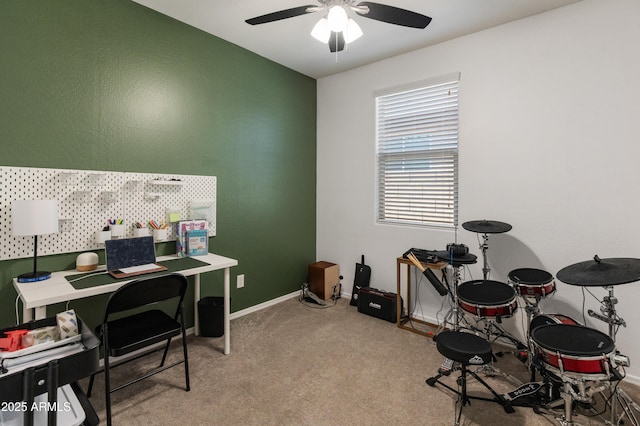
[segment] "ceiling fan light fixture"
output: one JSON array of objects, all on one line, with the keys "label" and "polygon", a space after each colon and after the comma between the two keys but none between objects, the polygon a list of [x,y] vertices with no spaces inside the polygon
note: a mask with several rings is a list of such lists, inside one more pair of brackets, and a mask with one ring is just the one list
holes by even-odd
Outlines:
[{"label": "ceiling fan light fixture", "polygon": [[356,40],[361,37],[363,33],[360,27],[353,19],[349,18],[346,27],[344,31],[344,38],[346,43],[348,44]]},{"label": "ceiling fan light fixture", "polygon": [[321,18],[316,24],[313,28],[311,32],[311,36],[317,40],[323,43],[327,43],[330,38],[331,32],[327,18]]},{"label": "ceiling fan light fixture", "polygon": [[343,7],[339,5],[335,5],[330,7],[328,13],[327,18],[330,30],[336,32],[341,32],[345,29],[347,25],[348,19],[347,13]]}]

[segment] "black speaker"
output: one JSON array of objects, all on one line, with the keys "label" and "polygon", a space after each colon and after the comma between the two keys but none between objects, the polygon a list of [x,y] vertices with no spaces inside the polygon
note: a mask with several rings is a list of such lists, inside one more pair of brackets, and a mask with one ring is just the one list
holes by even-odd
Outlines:
[{"label": "black speaker", "polygon": [[[395,323],[397,318],[397,297],[396,293],[386,292],[370,287],[363,287],[359,289],[357,302],[358,304],[358,312],[362,313]],[[401,310],[403,305],[401,299]]]}]

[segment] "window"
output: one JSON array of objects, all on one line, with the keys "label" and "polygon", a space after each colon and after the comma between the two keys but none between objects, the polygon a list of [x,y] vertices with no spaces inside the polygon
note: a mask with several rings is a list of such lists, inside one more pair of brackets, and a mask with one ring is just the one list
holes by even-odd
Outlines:
[{"label": "window", "polygon": [[456,73],[406,88],[376,94],[376,111],[377,167],[378,189],[377,222],[382,223],[450,227],[457,227],[458,163],[458,88],[459,74]]}]

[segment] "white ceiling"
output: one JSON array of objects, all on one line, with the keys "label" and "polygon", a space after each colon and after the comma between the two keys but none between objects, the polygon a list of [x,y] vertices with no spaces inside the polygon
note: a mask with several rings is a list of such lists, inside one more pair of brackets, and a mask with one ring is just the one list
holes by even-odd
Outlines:
[{"label": "white ceiling", "polygon": [[232,0],[132,0],[138,3],[249,50],[292,69],[314,78],[320,78],[431,45],[573,3],[580,0],[376,0],[376,2],[410,10],[432,17],[432,22],[424,29],[409,28],[381,22],[352,14],[365,34],[338,54],[330,52],[328,46],[310,37],[310,31],[318,20],[324,16],[322,11],[283,20],[254,26],[244,23],[246,19],[276,11],[300,6],[317,4],[314,0],[272,0],[268,1]]}]

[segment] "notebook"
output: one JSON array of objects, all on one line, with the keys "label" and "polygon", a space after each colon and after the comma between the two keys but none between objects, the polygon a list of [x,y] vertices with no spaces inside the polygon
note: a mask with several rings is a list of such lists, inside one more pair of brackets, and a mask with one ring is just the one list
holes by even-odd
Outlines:
[{"label": "notebook", "polygon": [[154,240],[152,236],[147,236],[143,237],[105,240],[105,252],[106,268],[108,273],[115,278],[123,278],[166,270],[168,269],[164,266],[156,264],[156,260]]}]

